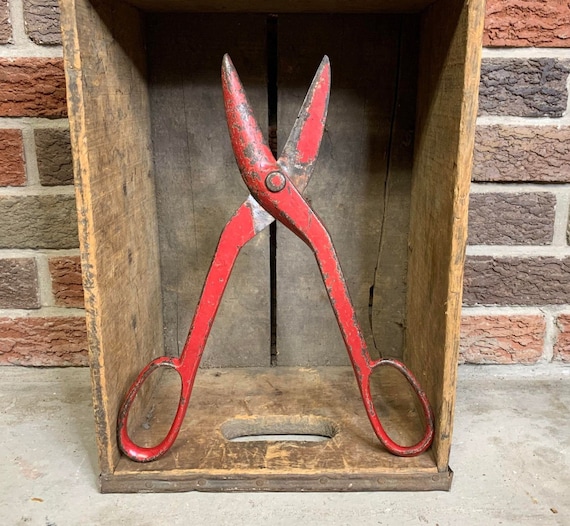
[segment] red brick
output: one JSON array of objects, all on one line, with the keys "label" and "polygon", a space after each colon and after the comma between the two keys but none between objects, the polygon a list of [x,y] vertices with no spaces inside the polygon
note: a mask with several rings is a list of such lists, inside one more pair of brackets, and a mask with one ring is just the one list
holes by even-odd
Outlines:
[{"label": "red brick", "polygon": [[23,150],[22,130],[10,129],[4,129],[0,131],[0,186],[23,186],[26,182],[26,177]]},{"label": "red brick", "polygon": [[59,58],[0,58],[0,116],[7,117],[46,117],[50,118],[63,117],[67,115],[65,84],[63,61]]},{"label": "red brick", "polygon": [[0,0],[0,44],[6,44],[11,42],[12,38],[12,28],[9,13],[9,7],[8,0]]},{"label": "red brick", "polygon": [[84,307],[82,280],[80,259],[78,255],[77,257],[64,257],[50,258],[49,263],[49,267],[52,280],[52,291],[55,298],[55,305],[69,307]]},{"label": "red brick", "polygon": [[491,126],[478,126],[476,133],[473,173],[473,180],[483,182],[557,182],[566,183],[570,182],[570,128],[562,126],[518,126],[495,125]]},{"label": "red brick", "polygon": [[0,365],[49,366],[80,366],[87,365],[87,342],[85,317],[30,317],[28,318],[0,318]]},{"label": "red brick", "polygon": [[463,316],[461,324],[460,357],[460,363],[485,364],[510,364],[515,363],[530,364],[535,363],[542,357],[546,327],[544,316],[537,315],[504,315],[470,316]]},{"label": "red brick", "polygon": [[566,363],[570,363],[570,314],[562,314],[557,318],[556,324],[559,332],[554,348],[554,360]]},{"label": "red brick", "polygon": [[570,47],[570,3],[565,0],[487,0],[484,45],[488,46],[509,47]]}]

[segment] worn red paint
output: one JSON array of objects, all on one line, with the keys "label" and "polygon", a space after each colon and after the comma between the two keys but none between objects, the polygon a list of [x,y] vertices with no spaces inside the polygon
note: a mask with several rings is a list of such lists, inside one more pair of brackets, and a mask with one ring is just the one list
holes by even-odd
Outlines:
[{"label": "worn red paint", "polygon": [[[368,417],[378,438],[389,451],[400,456],[412,456],[420,454],[430,446],[433,439],[433,414],[426,395],[409,369],[400,361],[389,359],[372,360],[367,349],[330,235],[321,221],[301,195],[313,171],[324,130],[330,90],[330,68],[328,57],[324,58],[316,74],[281,157],[276,161],[265,142],[236,71],[226,54],[222,69],[222,82],[228,127],[237,163],[243,178],[251,194],[224,228],[182,353],[179,358],[159,357],[145,367],[131,387],[119,412],[118,425],[118,439],[122,451],[134,461],[151,461],[163,455],[175,441],[183,421],[202,354],[214,319],[236,258],[241,247],[276,218],[305,242],[314,252],[333,309],[353,366]],[[180,374],[182,386],[178,410],[167,436],[156,447],[146,448],[137,445],[128,437],[127,424],[128,414],[139,390],[151,373],[159,367],[172,367]],[[393,441],[385,431],[375,410],[370,390],[370,376],[377,367],[391,367],[397,369],[406,379],[416,394],[422,406],[425,420],[424,437],[414,446],[402,446]],[[279,185],[273,185],[267,176],[276,172],[283,177],[272,175],[281,181]]]}]

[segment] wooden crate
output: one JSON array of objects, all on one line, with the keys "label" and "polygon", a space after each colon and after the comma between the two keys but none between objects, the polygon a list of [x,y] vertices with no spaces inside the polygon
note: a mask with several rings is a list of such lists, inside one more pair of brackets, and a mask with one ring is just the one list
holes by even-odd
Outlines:
[{"label": "wooden crate", "polygon": [[[451,472],[448,465],[452,432],[468,198],[479,79],[484,0],[236,0],[232,2],[211,0],[61,0],[62,22],[97,434],[102,491],[263,490],[421,490],[450,488]],[[210,337],[183,430],[171,451],[159,460],[141,465],[121,456],[116,439],[116,416],[126,390],[142,367],[155,356],[180,352],[221,228],[247,194],[234,161],[224,120],[219,67],[224,52],[232,56],[260,122],[267,122],[270,137],[282,146],[323,53],[331,57],[333,80],[328,121],[318,165],[306,195],[331,231],[369,348],[403,358],[424,386],[435,412],[436,434],[432,449],[416,458],[396,458],[381,448],[369,424],[314,259],[304,244],[282,228],[259,236],[241,252]],[[156,442],[166,428],[180,382],[166,374],[147,388],[131,418],[135,435],[144,444]],[[414,402],[398,378],[379,378],[379,402],[391,433],[408,442],[418,434]],[[277,433],[329,435],[329,440],[314,443],[286,440],[235,442],[229,439],[240,434]]]}]

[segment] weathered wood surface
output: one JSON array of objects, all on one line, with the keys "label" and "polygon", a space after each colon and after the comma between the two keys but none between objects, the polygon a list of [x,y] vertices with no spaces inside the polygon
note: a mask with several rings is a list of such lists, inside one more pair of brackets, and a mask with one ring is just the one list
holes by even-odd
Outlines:
[{"label": "weathered wood surface", "polygon": [[[176,356],[184,345],[195,309],[221,232],[226,223],[249,194],[242,180],[231,149],[223,105],[220,76],[223,53],[230,54],[242,79],[261,127],[267,126],[267,91],[265,45],[266,34],[265,17],[254,15],[171,15],[149,16],[148,35],[152,129],[160,244],[166,351]],[[270,363],[269,281],[268,234],[264,231],[244,248],[237,261],[212,329],[202,362],[203,366],[262,366]]]},{"label": "weathered wood surface", "polygon": [[436,0],[311,0],[307,1],[301,0],[127,0],[132,4],[147,10],[156,11],[182,11],[205,12],[232,12],[285,13],[297,12],[302,13],[373,13],[378,12],[391,13],[414,12],[420,11]]},{"label": "weathered wood surface", "polygon": [[[332,86],[326,129],[316,169],[305,195],[329,230],[337,251],[360,323],[371,353],[375,354],[373,328],[380,351],[401,356],[402,335],[405,313],[408,206],[411,171],[412,143],[403,139],[413,125],[413,111],[415,104],[415,83],[409,73],[416,65],[409,57],[400,57],[401,30],[408,17],[315,15],[311,16],[284,15],[279,17],[279,99],[278,137],[280,146],[284,144],[316,67],[325,53],[331,58]],[[347,354],[313,255],[307,246],[282,226],[278,225],[277,252],[277,365],[340,365],[348,363]],[[371,287],[374,287],[374,302],[370,305]]]},{"label": "weathered wood surface", "polygon": [[[175,445],[162,459],[146,464],[139,464],[122,457],[112,478],[103,479],[103,491],[176,491],[194,489],[221,491],[252,490],[340,490],[349,491],[377,489],[447,489],[450,482],[449,474],[438,474],[430,451],[413,458],[400,458],[389,454],[377,440],[367,418],[352,369],[348,367],[328,367],[313,369],[275,367],[271,368],[213,369],[200,371],[185,422]],[[418,438],[421,431],[413,396],[392,376],[388,374],[373,390],[377,395],[376,406],[393,437],[407,443]],[[167,407],[172,407],[178,395],[178,380],[164,376],[165,384],[148,408],[149,418],[142,419],[134,432],[137,441],[149,445],[159,440],[170,424]],[[253,434],[303,434],[312,433],[335,436],[322,442],[296,442],[289,440],[234,442],[230,440],[240,428]]]},{"label": "weathered wood surface", "polygon": [[463,268],[467,231],[467,209],[477,108],[481,47],[485,1],[440,0],[423,15],[419,76],[419,91],[411,213],[406,360],[426,390],[435,411],[437,425],[433,449],[439,470],[446,470],[449,459],[453,418],[458,354]]},{"label": "weathered wood surface", "polygon": [[110,1],[66,0],[61,3],[64,52],[66,69],[71,137],[73,149],[84,289],[100,463],[103,474],[113,471],[119,456],[115,438],[117,412],[123,395],[139,370],[153,357],[162,354],[163,344],[157,225],[150,145],[150,128],[142,24],[138,11],[124,4]]}]

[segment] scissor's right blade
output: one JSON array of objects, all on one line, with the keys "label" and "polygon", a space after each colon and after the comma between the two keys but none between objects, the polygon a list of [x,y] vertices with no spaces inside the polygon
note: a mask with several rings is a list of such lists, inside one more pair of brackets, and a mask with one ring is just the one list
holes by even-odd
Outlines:
[{"label": "scissor's right blade", "polygon": [[325,54],[309,89],[292,130],[280,156],[278,163],[286,170],[287,174],[302,194],[312,174],[317,159],[325,125],[329,99],[331,79],[331,75],[329,58]]}]

